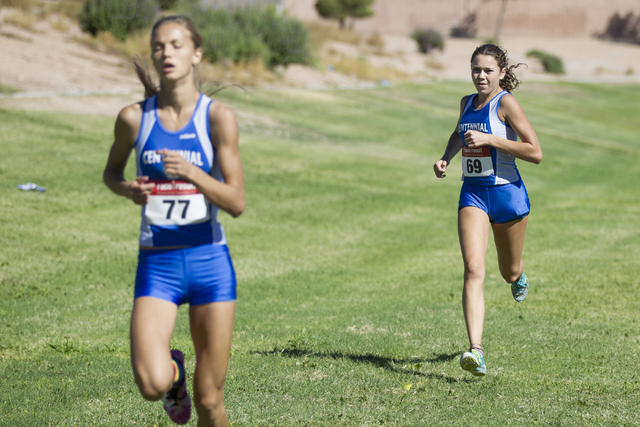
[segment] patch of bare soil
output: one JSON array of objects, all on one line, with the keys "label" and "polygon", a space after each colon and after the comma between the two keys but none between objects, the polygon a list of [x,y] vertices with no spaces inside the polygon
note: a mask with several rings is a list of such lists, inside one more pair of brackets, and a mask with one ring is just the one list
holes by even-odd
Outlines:
[{"label": "patch of bare soil", "polygon": [[77,28],[66,33],[53,30],[46,22],[38,22],[32,30],[27,30],[5,23],[0,26],[0,63],[5,65],[0,76],[0,85],[18,90],[14,95],[4,95],[0,100],[0,107],[9,107],[40,110],[61,110],[81,113],[112,114],[141,96],[141,90],[129,60],[107,52],[96,50],[79,41],[83,36]]},{"label": "patch of bare soil", "polygon": [[[115,116],[121,108],[142,98],[142,89],[135,76],[130,60],[106,51],[95,50],[81,41],[85,36],[76,28],[64,33],[53,29],[47,22],[38,22],[32,31],[4,23],[0,27],[0,64],[4,65],[0,78],[0,85],[18,90],[15,94],[0,94],[0,108],[65,111],[87,114],[105,114]],[[528,64],[528,68],[517,68],[517,75],[523,82],[556,80],[640,84],[640,46],[619,44],[590,39],[513,37],[504,39],[503,45],[508,51],[512,63],[523,62]],[[406,37],[381,35],[382,43],[375,47],[336,42],[327,43],[323,52],[336,60],[364,61],[375,70],[394,70],[403,81],[469,80],[469,58],[479,42],[475,40],[448,39],[444,50],[425,55],[418,53],[414,41]],[[355,73],[335,71],[339,68],[329,63],[324,71],[295,64],[282,71],[280,80],[269,85],[276,87],[300,87],[312,89],[339,88],[365,88],[387,83],[380,72],[367,80],[357,78]],[[567,75],[557,76],[546,74],[536,60],[526,57],[526,51],[537,49],[560,56],[564,62]]]}]

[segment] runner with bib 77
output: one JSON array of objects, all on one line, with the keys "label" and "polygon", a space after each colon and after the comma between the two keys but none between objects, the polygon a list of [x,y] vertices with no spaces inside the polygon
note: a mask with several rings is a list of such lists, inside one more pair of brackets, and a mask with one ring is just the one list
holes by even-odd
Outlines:
[{"label": "runner with bib 77", "polygon": [[462,302],[470,349],[461,355],[460,366],[477,377],[486,375],[482,338],[485,309],[483,287],[485,275],[485,264],[489,235],[492,228],[497,252],[500,273],[506,282],[511,284],[512,297],[519,303],[528,295],[529,284],[522,259],[524,240],[530,207],[528,195],[515,163],[515,158],[538,164],[542,161],[542,151],[536,134],[519,103],[511,94],[520,84],[512,70],[521,64],[509,66],[506,52],[493,44],[486,44],[474,50],[471,60],[471,76],[477,93],[462,98],[460,105],[460,116],[455,130],[450,137],[443,156],[434,165],[435,177],[444,178],[452,158],[462,150],[463,183],[458,206],[458,232],[464,266],[464,284]]},{"label": "runner with bib 77", "polygon": [[[139,252],[130,329],[131,359],[135,380],[141,394],[148,401],[162,400],[164,408],[173,422],[186,425],[191,415],[191,399],[188,391],[183,353],[170,347],[179,305],[189,304],[190,329],[195,352],[194,401],[200,427],[223,427],[229,425],[223,401],[225,377],[229,360],[236,300],[236,278],[222,225],[216,220],[219,209],[237,218],[245,209],[245,195],[236,119],[231,109],[199,92],[194,84],[194,73],[203,56],[202,38],[190,19],[184,16],[167,16],[157,21],[151,32],[151,59],[161,82],[158,88],[143,67],[137,66],[138,75],[145,88],[145,100],[126,107],[119,114],[115,124],[115,137],[104,172],[104,181],[109,189],[141,206]],[[128,182],[123,172],[131,152],[135,157],[138,177]]]}]

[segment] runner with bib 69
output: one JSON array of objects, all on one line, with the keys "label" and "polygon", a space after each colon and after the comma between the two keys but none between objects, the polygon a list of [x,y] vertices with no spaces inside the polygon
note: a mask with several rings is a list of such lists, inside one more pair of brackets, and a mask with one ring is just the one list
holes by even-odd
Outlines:
[{"label": "runner with bib 69", "polygon": [[530,206],[526,189],[515,164],[515,158],[538,164],[542,161],[542,151],[536,134],[520,105],[511,94],[520,84],[512,70],[521,64],[509,66],[506,52],[491,43],[476,48],[471,58],[471,76],[477,92],[461,99],[460,116],[455,130],[450,137],[444,155],[433,165],[437,178],[444,178],[452,158],[462,150],[463,183],[458,206],[458,232],[464,266],[463,310],[471,349],[461,355],[460,366],[477,377],[486,375],[482,338],[485,309],[483,289],[485,274],[485,262],[489,236],[492,228],[497,252],[500,272],[505,281],[511,284],[512,297],[519,303],[527,296],[529,283],[524,271],[522,257],[525,234]]}]

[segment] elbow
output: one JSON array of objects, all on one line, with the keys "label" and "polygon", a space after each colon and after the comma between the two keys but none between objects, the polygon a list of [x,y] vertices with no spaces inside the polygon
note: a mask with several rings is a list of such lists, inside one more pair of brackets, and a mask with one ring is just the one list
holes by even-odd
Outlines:
[{"label": "elbow", "polygon": [[528,162],[536,164],[540,164],[542,161],[543,155],[541,150],[538,150],[533,152],[527,153],[527,155],[522,157],[522,159]]},{"label": "elbow", "polygon": [[112,177],[113,175],[111,171],[107,168],[105,168],[103,172],[102,180],[103,180],[104,185],[111,189],[112,188],[111,183],[113,182]]},{"label": "elbow", "polygon": [[245,208],[245,202],[246,201],[242,200],[229,209],[228,212],[233,218],[237,218],[244,212]]},{"label": "elbow", "polygon": [[533,162],[533,163],[538,164],[542,163],[543,155],[541,151],[534,157]]}]

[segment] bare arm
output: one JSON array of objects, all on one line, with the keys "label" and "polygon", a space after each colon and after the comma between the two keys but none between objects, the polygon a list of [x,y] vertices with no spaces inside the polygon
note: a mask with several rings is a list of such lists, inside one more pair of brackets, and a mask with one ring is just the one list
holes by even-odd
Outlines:
[{"label": "bare arm", "polygon": [[216,148],[217,159],[224,182],[220,182],[198,167],[191,164],[175,151],[161,150],[157,152],[164,156],[163,160],[166,173],[177,175],[194,184],[198,189],[211,203],[234,217],[238,217],[245,209],[245,195],[242,168],[238,142],[239,134],[235,115],[231,109],[220,103],[211,104],[209,116],[212,142]]},{"label": "bare arm", "polygon": [[[437,161],[434,165],[434,170],[436,177],[441,178],[446,177],[446,169],[452,158],[456,156],[458,152],[462,149],[462,141],[458,132],[460,117],[459,117],[455,130],[452,133],[449,139],[444,153],[440,160]],[[460,104],[460,116],[468,98],[469,97],[463,97]]]},{"label": "bare arm", "polygon": [[514,97],[510,95],[505,95],[501,100],[498,114],[501,120],[510,125],[519,137],[521,141],[513,141],[490,134],[474,131],[467,131],[465,134],[465,142],[469,147],[491,146],[501,150],[517,158],[537,164],[541,162],[543,157],[541,147],[536,134],[520,105]]},{"label": "bare arm", "polygon": [[114,132],[114,142],[111,148],[106,166],[103,173],[103,180],[106,186],[116,194],[132,199],[134,203],[142,205],[146,204],[154,184],[145,184],[149,177],[137,177],[136,180],[129,182],[125,180],[124,171],[140,127],[142,112],[140,104],[134,104],[125,108],[120,112],[116,121]]}]

